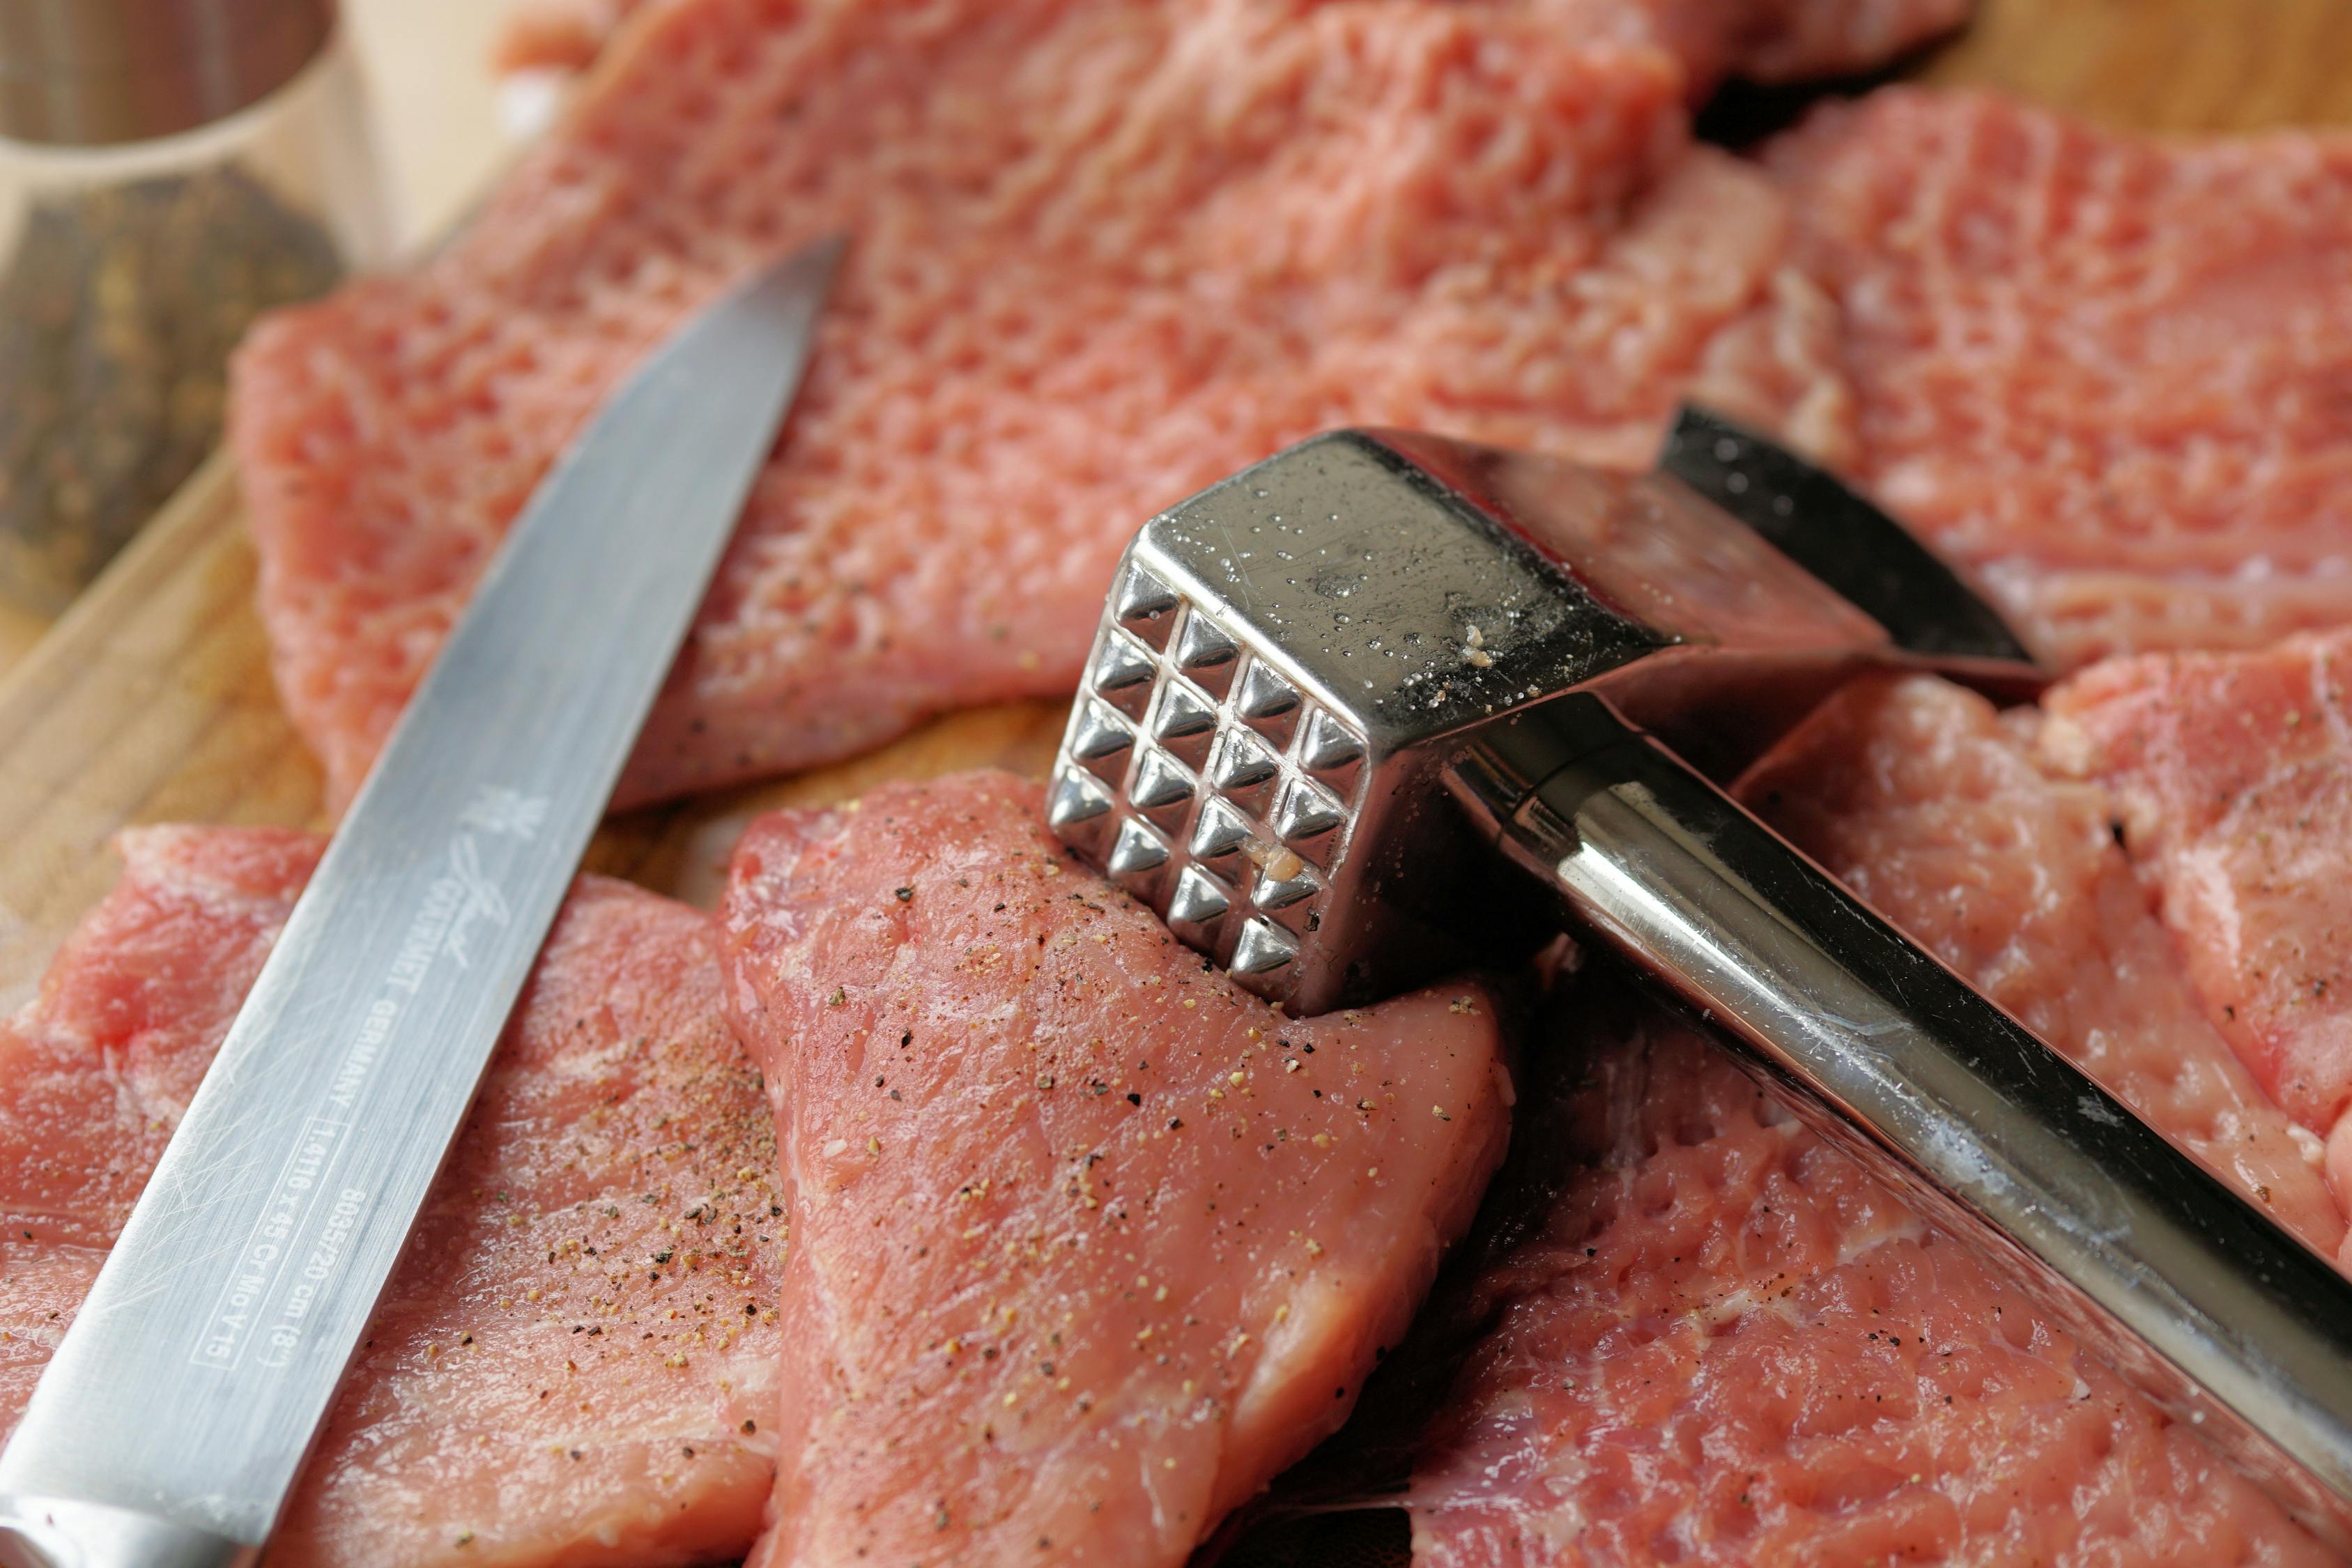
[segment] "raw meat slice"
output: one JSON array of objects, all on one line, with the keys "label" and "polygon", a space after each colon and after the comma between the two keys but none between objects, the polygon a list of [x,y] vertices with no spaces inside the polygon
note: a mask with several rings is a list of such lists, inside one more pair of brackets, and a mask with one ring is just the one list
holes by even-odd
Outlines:
[{"label": "raw meat slice", "polygon": [[1503,1150],[1511,1093],[1489,996],[1465,983],[1364,1010],[1294,1022],[1240,990],[1171,938],[1149,911],[1070,860],[1041,826],[1039,787],[1006,774],[980,773],[880,790],[845,812],[772,815],[753,826],[738,851],[723,916],[742,1023],[774,1094],[793,1237],[782,1294],[786,1347],[775,1526],[756,1560],[768,1565],[1065,1563],[1174,1566],[1224,1514],[1342,1422],[1373,1363],[1397,1339]]},{"label": "raw meat slice", "polygon": [[[1745,5],[1725,5],[1722,0],[1525,0],[1559,15],[1562,26],[1583,30],[1575,36],[1620,37],[1658,41],[1672,47],[1691,75],[1693,99],[1702,98],[1727,73],[1775,82],[1867,70],[1961,25],[1969,12],[1971,0],[1750,0]],[[499,39],[494,64],[500,70],[586,68],[643,0],[518,0]]]},{"label": "raw meat slice", "polygon": [[2259,653],[2147,656],[2098,665],[2050,694],[2043,747],[2061,768],[2102,781],[2114,792],[2126,841],[2166,921],[2179,937],[2210,1016],[2274,1098],[2307,1126],[2331,1136],[2330,1168],[2338,1199],[2352,1195],[2352,1151],[2340,1129],[2352,1091],[2352,1018],[2346,966],[2352,954],[2352,707],[2344,684],[2352,674],[2352,634],[2298,636]]},{"label": "raw meat slice", "polygon": [[1858,474],[1888,504],[1976,574],[2044,653],[2070,667],[2116,651],[2263,644],[2289,631],[2352,619],[2352,138],[2299,132],[2191,142],[2110,135],[1991,96],[1897,89],[1820,112],[1768,154],[1804,222],[1800,249],[1842,311],[1864,454]]},{"label": "raw meat slice", "polygon": [[2099,785],[2052,779],[2034,760],[2028,711],[2001,719],[1982,698],[1930,677],[1866,679],[1834,697],[1743,781],[1742,798],[1807,853],[2288,1228],[2330,1257],[2338,1253],[2347,1227],[2321,1173],[2321,1143],[2273,1103],[2215,1028],[2173,937],[2152,911],[2111,828],[2112,797]]},{"label": "raw meat slice", "polygon": [[[727,1020],[710,927],[696,911],[620,884],[588,878],[573,892],[273,1546],[272,1564],[643,1564],[709,1561],[749,1546],[772,1483],[778,1328],[772,1301],[782,1226],[767,1106]],[[12,1425],[316,859],[320,839],[264,830],[149,828],[124,836],[124,878],[56,961],[35,1004],[0,1029],[0,1209],[11,1228],[0,1248],[0,1431]]]},{"label": "raw meat slice", "polygon": [[1347,421],[1404,424],[1624,463],[1646,462],[1674,397],[1690,386],[1832,458],[1851,455],[1831,316],[1787,257],[1789,214],[1767,177],[1721,154],[1688,150],[1680,68],[1654,45],[1578,42],[1524,8],[1394,0],[877,0],[858,5],[684,0],[642,16],[561,129],[511,176],[463,237],[410,276],[372,280],[264,325],[239,357],[231,424],[263,564],[262,605],[286,705],[347,799],[506,525],[581,418],[667,327],[754,261],[836,227],[856,237],[811,379],[622,788],[635,802],[848,755],[944,707],[1070,689],[1118,547],[1150,512],[1298,437]]},{"label": "raw meat slice", "polygon": [[492,68],[501,73],[529,70],[579,71],[593,64],[608,41],[645,0],[515,0],[494,43]]},{"label": "raw meat slice", "polygon": [[1557,18],[1573,36],[1613,37],[1654,42],[1678,59],[1688,79],[1688,95],[1693,104],[1702,102],[1729,77],[1769,82],[1786,82],[1871,70],[1962,25],[1972,8],[1972,0],[1519,0]]},{"label": "raw meat slice", "polygon": [[1731,73],[1767,83],[1872,71],[1963,26],[1973,9],[1973,0],[1769,0],[1754,8]]},{"label": "raw meat slice", "polygon": [[129,832],[119,841],[125,869],[117,885],[60,948],[27,1008],[0,1025],[0,1221],[10,1242],[101,1249],[112,1243],[317,860],[323,841],[302,833],[150,828]]},{"label": "raw meat slice", "polygon": [[1582,1163],[1537,1231],[1483,1280],[1496,1326],[1465,1367],[1410,1491],[1417,1568],[1618,1568],[1667,1563],[1764,1568],[1860,1568],[1865,1564],[2313,1564],[2338,1562],[2181,1426],[2169,1423],[1957,1241],[1928,1226],[1853,1162],[1779,1112],[1729,1060],[1668,1017],[1585,983],[1554,1060],[1582,1065],[1556,1105],[1538,1084],[1527,1113],[1553,1115]]}]

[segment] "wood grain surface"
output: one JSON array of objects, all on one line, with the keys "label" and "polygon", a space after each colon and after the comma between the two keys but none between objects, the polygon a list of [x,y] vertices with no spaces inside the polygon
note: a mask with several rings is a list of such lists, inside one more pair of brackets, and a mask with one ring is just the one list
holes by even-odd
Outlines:
[{"label": "wood grain surface", "polygon": [[[126,824],[170,820],[324,826],[318,770],[277,704],[251,595],[255,570],[228,466],[215,460],[0,684],[0,1009],[26,996],[62,935],[111,881],[110,836]],[[2061,105],[2109,123],[2169,130],[2352,121],[2352,0],[1989,0],[1970,32],[1916,64],[1912,74],[1932,82],[1986,84]],[[609,822],[591,855],[590,866],[707,903],[733,836],[752,813],[773,805],[845,799],[887,778],[925,776],[988,763],[1042,772],[1060,727],[1057,706],[1043,702],[958,714],[848,765]],[[28,627],[0,626],[0,658],[27,633]]]},{"label": "wood grain surface", "polygon": [[2053,105],[2106,125],[2159,131],[2240,131],[2290,124],[2352,124],[2352,5],[2346,0],[1984,0],[1968,32],[1938,51],[1911,74],[1929,83],[1990,87]]}]

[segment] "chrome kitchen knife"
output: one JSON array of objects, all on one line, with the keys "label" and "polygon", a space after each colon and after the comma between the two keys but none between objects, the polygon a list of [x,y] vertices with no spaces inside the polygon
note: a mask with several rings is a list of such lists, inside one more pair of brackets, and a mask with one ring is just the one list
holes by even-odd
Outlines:
[{"label": "chrome kitchen knife", "polygon": [[224,1568],[257,1559],[377,1302],[805,370],[843,242],[832,238],[775,264],[688,321],[618,389],[540,485],[444,646],[326,852],[0,1459],[0,1563],[14,1568]]},{"label": "chrome kitchen knife", "polygon": [[1752,759],[1840,681],[1864,667],[1929,668],[1998,691],[2032,692],[2044,679],[1996,615],[1890,520],[1823,473],[1696,409],[1684,414],[1659,473],[1627,476],[1402,431],[1341,431],[1299,444],[1147,521],[1118,568],[1055,769],[1047,811],[1054,830],[1250,988],[1307,1014],[1391,994],[1444,968],[1507,960],[1571,922],[1708,1019],[1813,1122],[1903,1184],[1934,1215],[1977,1238],[2128,1379],[2203,1435],[2330,1541],[2352,1542],[2352,1284],[1738,805],[1711,783]]}]

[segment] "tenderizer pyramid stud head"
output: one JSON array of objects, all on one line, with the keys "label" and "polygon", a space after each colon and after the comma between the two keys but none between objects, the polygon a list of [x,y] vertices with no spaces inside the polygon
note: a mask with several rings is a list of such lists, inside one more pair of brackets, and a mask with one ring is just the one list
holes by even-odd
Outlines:
[{"label": "tenderizer pyramid stud head", "polygon": [[1883,627],[1727,512],[1666,475],[1622,476],[1410,433],[1349,430],[1310,439],[1195,496],[1146,524],[1120,563],[1052,781],[1048,821],[1060,837],[1249,987],[1306,1013],[1387,994],[1443,965],[1505,957],[1541,925],[1511,917],[1528,906],[1517,880],[1494,874],[1445,795],[1442,774],[1496,727],[1573,690],[1593,691],[1699,762],[1722,765],[1752,754],[1857,662],[1905,657]]}]

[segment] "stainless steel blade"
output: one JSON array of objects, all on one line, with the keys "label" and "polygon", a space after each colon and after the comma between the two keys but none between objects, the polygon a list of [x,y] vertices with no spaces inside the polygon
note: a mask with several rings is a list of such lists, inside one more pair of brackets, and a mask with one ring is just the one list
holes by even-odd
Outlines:
[{"label": "stainless steel blade", "polygon": [[802,376],[841,245],[832,239],[779,264],[689,322],[619,390],[540,487],[414,700],[320,864],[0,1461],[0,1561],[69,1566],[248,1562],[268,1536],[397,1258]]}]

